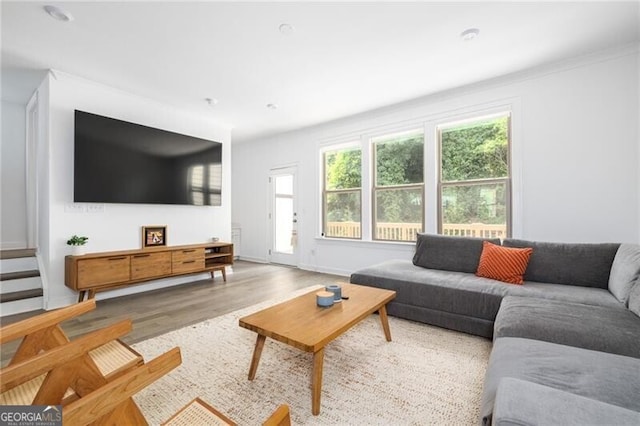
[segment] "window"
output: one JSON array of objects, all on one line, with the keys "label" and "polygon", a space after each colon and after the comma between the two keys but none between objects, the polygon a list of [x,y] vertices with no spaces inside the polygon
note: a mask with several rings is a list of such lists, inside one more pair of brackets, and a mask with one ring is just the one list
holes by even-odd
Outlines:
[{"label": "window", "polygon": [[324,174],[323,197],[323,235],[328,237],[361,239],[361,182],[362,156],[360,147],[348,147],[323,152]]},{"label": "window", "polygon": [[418,130],[399,134],[383,136],[372,139],[374,162],[373,202],[374,206],[373,222],[373,238],[377,240],[410,241],[415,241],[417,232],[422,232],[424,220],[424,135],[422,130]]},{"label": "window", "polygon": [[189,172],[189,189],[191,201],[194,205],[205,205],[205,197],[209,197],[208,205],[221,205],[222,168],[221,164],[208,164],[207,166],[203,165],[195,165],[190,167]]},{"label": "window", "polygon": [[507,237],[510,233],[510,166],[509,161],[510,117],[508,113],[495,116],[480,118],[462,123],[450,123],[438,127],[440,151],[439,208],[439,233],[447,235],[482,237]]}]

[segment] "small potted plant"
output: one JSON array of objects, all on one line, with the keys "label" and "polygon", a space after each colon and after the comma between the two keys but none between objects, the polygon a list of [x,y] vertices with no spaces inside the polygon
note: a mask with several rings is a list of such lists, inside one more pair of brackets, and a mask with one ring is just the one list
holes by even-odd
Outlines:
[{"label": "small potted plant", "polygon": [[88,237],[74,235],[67,241],[67,245],[72,246],[72,255],[80,255],[84,254],[83,246],[87,244],[88,240]]}]

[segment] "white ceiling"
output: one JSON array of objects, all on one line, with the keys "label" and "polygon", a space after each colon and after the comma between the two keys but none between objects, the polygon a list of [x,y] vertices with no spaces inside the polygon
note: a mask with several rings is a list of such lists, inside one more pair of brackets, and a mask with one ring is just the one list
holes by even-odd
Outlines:
[{"label": "white ceiling", "polygon": [[[638,1],[616,2],[413,2],[409,3],[303,2],[64,2],[53,2],[76,18],[67,23],[54,20],[42,10],[46,2],[1,2],[2,99],[25,103],[48,68],[57,69],[200,114],[210,115],[218,122],[233,126],[233,141],[244,141],[336,119],[536,66],[639,41],[640,7]],[[469,43],[462,40],[459,33],[470,27],[480,28],[480,36]],[[282,35],[277,28],[284,22],[296,28],[291,35]],[[218,98],[219,104],[209,108],[204,98]],[[279,104],[277,111],[266,108],[268,103]]]}]

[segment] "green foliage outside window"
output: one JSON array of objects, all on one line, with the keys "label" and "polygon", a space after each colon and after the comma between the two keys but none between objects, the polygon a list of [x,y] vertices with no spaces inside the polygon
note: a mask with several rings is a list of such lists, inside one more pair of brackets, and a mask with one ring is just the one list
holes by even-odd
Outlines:
[{"label": "green foliage outside window", "polygon": [[[422,184],[424,180],[424,138],[422,133],[398,136],[374,142],[376,163],[376,205],[376,223],[410,223],[423,224],[423,192],[422,187],[392,189],[393,186],[402,185]],[[389,187],[389,189],[379,189],[382,187]]]},{"label": "green foliage outside window", "polygon": [[493,120],[472,123],[468,125],[446,129],[442,131],[441,139],[442,159],[442,178],[443,182],[474,179],[508,177],[508,139],[507,135],[508,123],[508,117],[501,117]]},{"label": "green foliage outside window", "polygon": [[[345,149],[333,151],[329,151],[325,153],[325,164],[326,178],[325,187],[326,191],[336,191],[353,190],[344,192],[328,192],[326,195],[326,222],[361,222],[361,199],[360,195],[361,179],[361,150],[359,149]],[[342,236],[340,235],[331,235],[330,231],[324,230],[331,236]]]},{"label": "green foliage outside window", "polygon": [[424,158],[423,151],[424,139],[422,134],[414,135],[389,139],[375,143],[376,167],[376,186],[380,186],[399,185],[421,183],[424,181]]},{"label": "green foliage outside window", "polygon": [[334,190],[356,188],[360,188],[361,184],[361,153],[360,149],[350,149],[344,150],[332,151],[325,153],[326,171],[326,189],[330,190]]}]

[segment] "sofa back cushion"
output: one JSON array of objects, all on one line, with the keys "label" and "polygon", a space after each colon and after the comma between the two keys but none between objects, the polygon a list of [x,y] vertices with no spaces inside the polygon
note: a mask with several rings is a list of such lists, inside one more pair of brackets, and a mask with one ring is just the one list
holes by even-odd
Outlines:
[{"label": "sofa back cushion", "polygon": [[483,241],[487,241],[499,245],[500,239],[487,239],[467,237],[455,237],[431,234],[419,233],[417,237],[416,248],[415,254],[413,258],[413,265],[434,269],[470,273],[475,274],[477,270],[479,261],[483,248]]},{"label": "sofa back cushion", "polygon": [[609,279],[609,291],[621,302],[626,304],[628,300],[630,292],[633,286],[638,280],[640,276],[640,245],[623,243],[620,246],[614,258]]},{"label": "sofa back cushion", "polygon": [[521,248],[532,247],[533,251],[524,277],[525,281],[531,281],[599,288],[607,289],[612,263],[620,244],[608,243],[595,244],[577,243],[560,243],[540,242],[512,239],[504,239],[503,246]]}]

